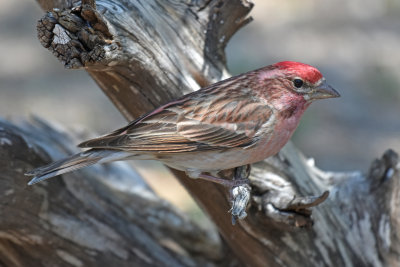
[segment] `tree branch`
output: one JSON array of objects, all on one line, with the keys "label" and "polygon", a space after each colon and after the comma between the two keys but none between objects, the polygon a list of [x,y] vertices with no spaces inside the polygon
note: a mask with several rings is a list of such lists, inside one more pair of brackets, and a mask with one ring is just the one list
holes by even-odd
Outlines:
[{"label": "tree branch", "polygon": [[158,266],[162,265],[177,266],[219,265],[232,263],[233,258],[228,258],[221,243],[212,231],[203,230],[167,203],[155,195],[136,172],[123,163],[102,165],[65,175],[53,182],[46,182],[34,187],[27,187],[24,172],[36,166],[48,163],[51,159],[60,158],[76,151],[75,145],[78,138],[60,129],[56,130],[50,125],[37,119],[30,123],[25,123],[19,128],[5,121],[0,121],[0,217],[0,263],[10,266],[97,266],[101,263],[111,266]]}]

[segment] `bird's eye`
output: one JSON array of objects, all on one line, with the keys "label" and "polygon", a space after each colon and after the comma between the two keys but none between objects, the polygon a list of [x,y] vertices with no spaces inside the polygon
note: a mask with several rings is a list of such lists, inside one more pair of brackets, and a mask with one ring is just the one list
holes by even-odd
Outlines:
[{"label": "bird's eye", "polygon": [[294,78],[293,83],[296,88],[301,88],[303,86],[304,82],[300,79],[295,79]]}]

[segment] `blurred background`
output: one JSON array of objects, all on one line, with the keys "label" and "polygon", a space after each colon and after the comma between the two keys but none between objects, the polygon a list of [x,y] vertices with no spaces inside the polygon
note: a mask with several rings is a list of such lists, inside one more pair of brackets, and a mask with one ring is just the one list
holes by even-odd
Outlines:
[{"label": "blurred background", "polygon": [[[315,158],[317,166],[325,170],[367,170],[371,161],[382,154],[388,147],[400,151],[400,1],[396,0],[301,0],[256,0],[252,14],[254,21],[237,33],[228,44],[227,51],[228,66],[233,75],[284,60],[294,60],[317,66],[323,73],[328,81],[342,94],[341,98],[317,102],[307,111],[293,138],[294,142],[306,156]],[[39,43],[36,36],[36,22],[44,14],[34,0],[0,0],[0,116],[4,118],[28,117],[31,113],[61,124],[68,128],[79,127],[102,135],[127,123],[116,109],[84,71],[67,70],[45,49]],[[136,161],[135,165],[159,193],[195,216],[200,216],[192,201],[160,164]]]}]

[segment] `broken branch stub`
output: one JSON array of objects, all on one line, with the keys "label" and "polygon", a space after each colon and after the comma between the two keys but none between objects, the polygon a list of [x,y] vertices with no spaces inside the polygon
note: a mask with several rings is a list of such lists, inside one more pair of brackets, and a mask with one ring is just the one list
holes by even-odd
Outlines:
[{"label": "broken branch stub", "polygon": [[38,23],[37,27],[38,33],[38,37],[42,45],[47,48],[64,64],[66,68],[76,68],[88,67],[94,64],[100,64],[105,65],[110,64],[113,59],[111,51],[118,51],[118,44],[112,41],[112,36],[98,12],[89,6],[79,7],[70,10],[63,10],[55,9],[51,12],[48,12]]}]

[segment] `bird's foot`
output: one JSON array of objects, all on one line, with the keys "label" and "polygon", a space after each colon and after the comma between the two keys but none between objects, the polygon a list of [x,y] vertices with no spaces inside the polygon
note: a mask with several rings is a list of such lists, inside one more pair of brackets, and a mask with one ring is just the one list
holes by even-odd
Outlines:
[{"label": "bird's foot", "polygon": [[246,165],[235,168],[234,176],[232,181],[237,183],[230,188],[230,198],[232,205],[232,207],[230,211],[232,215],[232,224],[235,225],[237,220],[244,219],[247,215],[246,209],[250,200],[251,194],[250,180],[248,178],[250,174],[251,169],[251,165]]},{"label": "bird's foot", "polygon": [[[220,184],[224,186],[229,188],[230,198],[232,205],[231,209],[229,211],[232,215],[232,224],[234,225],[238,219],[243,219],[247,216],[246,209],[250,200],[251,187],[250,186],[250,180],[248,179],[250,172],[250,165],[246,165],[235,168],[232,181],[225,179],[216,177],[211,175],[192,171],[188,172],[189,177],[200,179]],[[229,175],[232,175],[231,171]]]},{"label": "bird's foot", "polygon": [[228,180],[208,175],[202,174],[198,178],[220,184],[229,188],[230,198],[232,205],[231,209],[229,211],[232,215],[232,224],[234,225],[238,219],[243,219],[247,216],[246,209],[250,199],[251,187],[249,186],[250,180],[247,178],[239,178],[231,180]]},{"label": "bird's foot", "polygon": [[250,200],[251,192],[251,187],[247,184],[242,184],[237,186],[233,186],[230,191],[230,195],[232,206],[230,210],[230,212],[232,216],[232,225],[235,225],[237,220],[240,219],[238,220],[244,219],[247,215],[246,209]]}]

